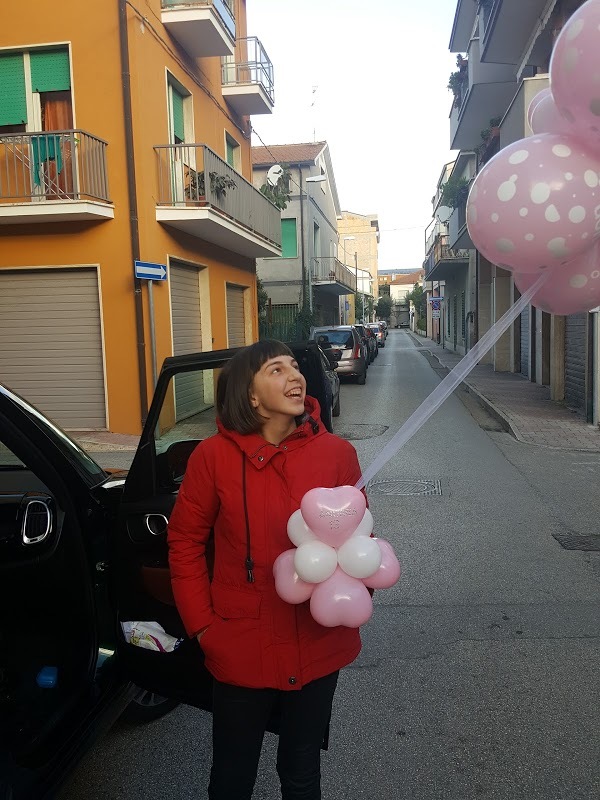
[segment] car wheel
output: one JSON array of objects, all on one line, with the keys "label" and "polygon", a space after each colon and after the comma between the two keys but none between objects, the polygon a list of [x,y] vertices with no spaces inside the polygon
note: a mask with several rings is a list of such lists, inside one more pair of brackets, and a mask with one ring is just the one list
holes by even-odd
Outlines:
[{"label": "car wheel", "polygon": [[335,404],[332,409],[332,416],[337,418],[340,414],[340,395],[338,392],[338,396]]},{"label": "car wheel", "polygon": [[366,381],[366,367],[365,369],[357,378],[357,384],[360,385],[365,385]]},{"label": "car wheel", "polygon": [[179,704],[177,701],[143,689],[139,689],[133,699],[122,714],[121,719],[126,722],[132,724],[144,724],[159,719],[174,710]]}]

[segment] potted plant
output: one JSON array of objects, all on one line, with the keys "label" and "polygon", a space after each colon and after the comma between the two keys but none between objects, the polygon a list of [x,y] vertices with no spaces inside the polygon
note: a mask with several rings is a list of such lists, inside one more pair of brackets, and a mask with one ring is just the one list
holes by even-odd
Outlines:
[{"label": "potted plant", "polygon": [[447,182],[442,185],[441,204],[448,207],[455,209],[464,204],[467,199],[470,185],[470,181],[467,178],[455,176],[451,176]]},{"label": "potted plant", "polygon": [[[196,202],[206,202],[205,175],[205,171],[197,171],[188,166],[186,174],[186,183],[185,194],[187,199]],[[215,195],[219,201],[225,198],[228,190],[234,190],[237,185],[234,179],[228,175],[222,175],[215,172],[211,171],[209,175],[211,193]]]}]

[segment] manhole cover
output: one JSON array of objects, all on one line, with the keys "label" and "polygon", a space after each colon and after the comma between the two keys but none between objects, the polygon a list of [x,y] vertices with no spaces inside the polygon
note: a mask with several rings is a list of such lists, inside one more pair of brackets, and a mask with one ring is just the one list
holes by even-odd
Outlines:
[{"label": "manhole cover", "polygon": [[349,440],[360,440],[374,438],[381,435],[387,431],[388,427],[387,425],[364,424],[353,424],[344,428],[333,430],[340,437]]},{"label": "manhole cover", "polygon": [[568,550],[589,551],[600,551],[600,535],[553,534],[553,536],[563,548]]},{"label": "manhole cover", "polygon": [[367,491],[371,493],[375,493],[398,496],[398,495],[409,496],[423,495],[421,496],[442,495],[441,480],[414,479],[405,479],[403,480],[375,481],[368,486]]}]

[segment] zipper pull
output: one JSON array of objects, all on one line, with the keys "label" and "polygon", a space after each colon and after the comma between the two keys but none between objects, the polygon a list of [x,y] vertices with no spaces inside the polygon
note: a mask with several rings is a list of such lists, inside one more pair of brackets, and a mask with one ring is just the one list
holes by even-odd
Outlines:
[{"label": "zipper pull", "polygon": [[245,566],[247,570],[247,580],[250,584],[255,582],[254,574],[253,573],[254,563],[252,558],[247,558],[245,561]]}]

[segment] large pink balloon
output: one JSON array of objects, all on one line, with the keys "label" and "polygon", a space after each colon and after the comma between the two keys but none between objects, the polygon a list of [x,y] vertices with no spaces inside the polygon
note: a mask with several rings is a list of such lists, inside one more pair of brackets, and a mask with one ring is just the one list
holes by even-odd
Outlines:
[{"label": "large pink balloon", "polygon": [[475,247],[493,264],[520,272],[536,272],[568,262],[589,248],[598,232],[599,221],[596,214],[600,204],[600,160],[590,154],[582,145],[567,137],[551,134],[540,134],[515,142],[498,153],[478,175],[470,191],[467,207],[468,228]]},{"label": "large pink balloon", "polygon": [[[566,315],[586,312],[600,305],[600,246],[598,242],[593,248],[568,264],[553,270],[548,280],[535,296],[532,302],[537,308],[550,313],[561,315]],[[535,275],[515,274],[515,284],[521,293],[531,287],[536,279]]]},{"label": "large pink balloon", "polygon": [[550,79],[552,92],[560,114],[570,123],[573,136],[582,140],[595,152],[600,154],[600,84],[598,80],[598,53],[600,41],[600,0],[590,0],[573,13],[563,28],[555,44],[550,65]]},{"label": "large pink balloon", "polygon": [[399,580],[401,572],[400,564],[395,554],[391,545],[385,540],[377,538],[375,540],[378,544],[380,548],[382,556],[381,564],[378,570],[372,575],[363,579],[364,586],[374,589],[385,589],[390,588]]},{"label": "large pink balloon", "polygon": [[532,112],[530,125],[534,134],[551,133],[551,134],[570,135],[572,127],[566,119],[562,117],[556,105],[551,92],[548,92],[535,106]]},{"label": "large pink balloon", "polygon": [[365,514],[366,502],[364,494],[353,486],[342,486],[335,488],[316,488],[309,491],[304,495],[301,501],[301,508],[302,516],[311,531],[321,540],[332,547],[339,547],[348,539],[359,525]]},{"label": "large pink balloon", "polygon": [[373,609],[371,596],[361,580],[349,576],[339,568],[328,580],[315,587],[310,600],[310,611],[316,622],[325,627],[331,627],[344,626],[352,628],[356,628],[366,623],[372,617]]},{"label": "large pink balloon", "polygon": [[551,91],[549,87],[543,89],[534,96],[531,101],[528,108],[527,115],[528,122],[531,128],[531,124],[533,113],[538,104],[546,97],[551,95]]},{"label": "large pink balloon", "polygon": [[279,556],[274,562],[273,569],[276,590],[281,599],[291,604],[298,604],[307,601],[311,596],[314,589],[314,585],[306,582],[299,578],[294,566],[294,557],[296,552],[295,548],[286,551]]}]

